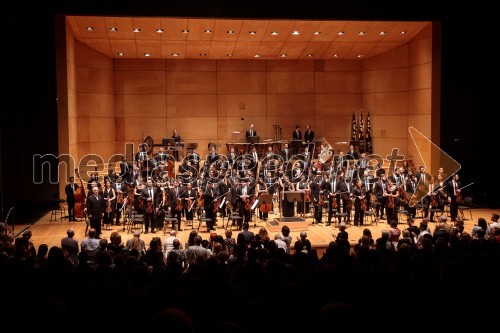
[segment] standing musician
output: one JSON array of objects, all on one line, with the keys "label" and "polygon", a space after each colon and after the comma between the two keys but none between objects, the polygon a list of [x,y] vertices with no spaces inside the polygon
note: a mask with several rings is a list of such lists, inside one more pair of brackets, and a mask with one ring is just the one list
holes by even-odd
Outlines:
[{"label": "standing musician", "polygon": [[387,199],[386,208],[387,223],[390,224],[395,218],[397,221],[397,207],[399,206],[399,202],[397,202],[398,194],[398,189],[391,179],[387,179],[387,186],[385,189],[384,195]]},{"label": "standing musician", "polygon": [[294,216],[294,202],[291,202],[287,200],[285,192],[290,191],[294,191],[295,189],[294,185],[289,179],[286,175],[282,177],[278,179],[278,181],[282,189],[281,200],[282,215],[286,217],[290,217]]},{"label": "standing musician", "polygon": [[375,182],[373,190],[373,194],[375,195],[377,202],[375,209],[376,220],[380,219],[384,219],[386,218],[385,214],[386,210],[387,198],[384,194],[385,194],[387,186],[386,173],[380,173],[378,181]]},{"label": "standing musician", "polygon": [[306,130],[304,133],[304,140],[306,144],[308,144],[307,146],[309,149],[310,152],[313,148],[314,138],[314,132],[312,129],[311,124],[307,125]]},{"label": "standing musician", "polygon": [[243,217],[243,222],[249,223],[251,220],[251,207],[253,203],[254,189],[253,187],[249,186],[247,182],[243,181],[241,185],[237,190],[238,201],[237,205],[239,205],[239,215]]},{"label": "standing musician", "polygon": [[195,171],[199,171],[200,164],[201,158],[196,149],[193,149],[191,154],[189,155],[188,156],[188,160],[191,166],[192,166],[197,170]]},{"label": "standing musician", "polygon": [[[262,177],[259,177],[255,187],[255,192],[257,195],[256,201],[257,200],[258,200],[262,193],[268,193],[267,185],[264,181]],[[259,208],[259,219],[263,220],[267,220],[268,216],[268,212],[262,212]]]},{"label": "standing musician", "polygon": [[369,170],[365,169],[361,178],[361,180],[363,184],[364,193],[365,193],[366,204],[368,208],[371,207],[371,196],[373,192],[373,187],[374,179]]},{"label": "standing musician", "polygon": [[288,143],[285,143],[281,152],[281,156],[282,156],[284,161],[287,162],[290,158],[292,155],[292,154],[288,146]]},{"label": "standing musician", "polygon": [[196,206],[197,191],[193,187],[191,183],[187,183],[187,185],[186,189],[182,195],[183,203],[184,214],[186,218],[186,225],[191,225],[193,228],[194,210]]},{"label": "standing musician", "polygon": [[112,187],[109,179],[106,179],[105,184],[103,191],[103,196],[106,203],[106,207],[105,212],[103,218],[103,222],[105,230],[111,230],[111,226],[113,223],[115,214],[116,200],[117,199],[116,190]]},{"label": "standing musician", "polygon": [[105,201],[103,197],[99,192],[99,188],[95,185],[92,189],[92,195],[87,196],[86,207],[87,215],[90,221],[89,223],[91,228],[96,230],[95,238],[100,238],[101,232],[101,224],[104,213],[106,206]]},{"label": "standing musician", "polygon": [[157,207],[156,203],[156,199],[158,196],[158,189],[153,186],[153,182],[151,178],[148,178],[146,185],[142,190],[139,200],[142,200],[143,205],[143,209],[145,230],[146,235],[151,226],[151,233],[156,233],[156,225],[155,208]]},{"label": "standing musician", "polygon": [[298,203],[297,208],[297,213],[300,214],[304,214],[308,212],[309,212],[309,208],[311,199],[310,195],[309,182],[308,182],[305,174],[302,174],[299,181],[296,185],[296,189],[299,191],[304,191],[304,195],[302,195],[303,202]]},{"label": "standing musician", "polygon": [[[272,172],[267,170],[266,175],[264,178],[266,185],[267,191],[273,198],[274,196],[274,195],[277,191],[278,185],[274,178],[272,176]],[[272,199],[271,202],[271,213],[274,213],[274,204]]]},{"label": "standing musician", "polygon": [[145,187],[145,186],[139,178],[138,178],[133,189],[133,194],[134,194],[133,198],[133,203],[134,209],[137,213],[142,214],[144,213],[145,205],[141,198],[142,191]]},{"label": "standing musician", "polygon": [[[418,182],[415,175],[411,174],[410,176],[406,178],[405,191],[405,197],[403,200],[404,209],[408,211],[409,215],[414,219],[416,215],[416,204],[412,208],[410,205],[409,199],[417,190],[417,184]],[[425,196],[423,200],[424,217],[427,218],[428,215],[429,203]]]},{"label": "standing musician", "polygon": [[121,223],[122,222],[120,222],[122,214],[123,206],[125,202],[125,200],[128,196],[128,192],[125,181],[123,183],[123,179],[120,175],[117,179],[116,183],[114,184],[114,188],[116,191],[116,195],[117,197],[115,207],[115,224],[120,227]]},{"label": "standing musician", "polygon": [[74,177],[72,176],[70,177],[69,178],[69,182],[65,187],[66,201],[68,205],[68,213],[69,221],[76,221],[75,214],[75,203],[76,205],[75,197],[74,193],[80,186],[74,183]]},{"label": "standing musician", "polygon": [[167,200],[168,196],[162,187],[162,183],[160,182],[156,182],[156,189],[157,189],[155,198],[154,199],[155,204],[154,205],[154,210],[156,225],[157,230],[162,230],[164,226],[164,222],[166,213],[165,212],[165,208],[168,206],[164,204],[168,201]]},{"label": "standing musician", "polygon": [[322,214],[321,181],[321,175],[317,174],[313,180],[309,184],[311,199],[313,203],[314,207],[314,219],[317,223],[321,223],[322,221]]},{"label": "standing musician", "polygon": [[183,231],[181,228],[181,221],[182,211],[184,207],[183,202],[184,189],[180,185],[178,180],[174,180],[173,186],[170,190],[168,194],[170,201],[170,209],[172,217],[176,218],[177,222],[177,229],[175,229],[175,221],[172,222],[172,230]]},{"label": "standing musician", "polygon": [[214,226],[216,217],[215,210],[215,202],[218,194],[214,188],[213,183],[209,182],[208,181],[206,189],[203,194],[204,209],[205,213],[205,217],[211,220],[206,221],[207,227],[207,231],[215,230]]},{"label": "standing musician", "polygon": [[450,216],[452,221],[456,221],[458,214],[458,207],[461,196],[460,190],[461,184],[459,180],[459,175],[456,173],[452,175],[451,180],[447,183],[446,187],[446,191],[449,205],[450,205]]},{"label": "standing musician", "polygon": [[[446,184],[444,182],[444,177],[442,173],[438,173],[437,177],[437,181],[435,181],[435,185],[431,192],[430,207],[436,209],[440,209],[444,213],[444,207],[446,200],[447,202],[447,197],[445,191]],[[430,220],[434,222],[434,211],[430,211]],[[431,175],[431,181],[433,178]]]},{"label": "standing musician", "polygon": [[[351,200],[352,192],[351,194],[352,188],[351,180],[348,176],[344,176],[344,177],[340,179],[339,186],[340,195],[341,201],[342,212],[346,213],[346,217],[344,217],[344,222],[346,222],[350,223],[350,217],[352,209],[352,204]],[[339,224],[341,222],[339,217]]]},{"label": "standing musician", "polygon": [[331,223],[332,218],[334,214],[337,210],[339,206],[340,200],[340,187],[339,189],[340,178],[337,177],[335,173],[332,178],[328,178],[328,174],[325,173],[323,176],[323,180],[321,184],[321,188],[324,198],[327,198],[328,202],[327,201],[328,209],[328,219],[326,224],[328,227]]},{"label": "standing musician", "polygon": [[363,225],[364,221],[364,212],[367,210],[366,195],[362,180],[358,179],[355,184],[353,191],[353,195],[355,199],[354,204],[354,226],[359,226]]}]

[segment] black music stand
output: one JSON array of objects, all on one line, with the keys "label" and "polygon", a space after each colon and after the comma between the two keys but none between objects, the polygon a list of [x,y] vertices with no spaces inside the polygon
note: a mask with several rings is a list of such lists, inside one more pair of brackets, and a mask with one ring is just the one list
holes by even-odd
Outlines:
[{"label": "black music stand", "polygon": [[301,146],[302,148],[302,140],[291,140],[290,147],[291,151],[292,149],[293,154],[297,154]]},{"label": "black music stand", "polygon": [[[294,203],[295,202],[300,203],[301,201],[304,205],[305,206],[304,194],[306,194],[304,192],[290,191],[286,191],[284,192],[285,196],[285,200],[288,202]],[[294,213],[291,215],[293,216],[295,214]],[[305,212],[305,208],[304,206],[304,210]],[[293,209],[292,208],[292,210],[293,213]]]},{"label": "black music stand", "polygon": [[[263,204],[272,204],[272,195],[268,193],[262,193],[258,198],[258,203],[259,207]],[[265,220],[266,222],[266,219]]]}]

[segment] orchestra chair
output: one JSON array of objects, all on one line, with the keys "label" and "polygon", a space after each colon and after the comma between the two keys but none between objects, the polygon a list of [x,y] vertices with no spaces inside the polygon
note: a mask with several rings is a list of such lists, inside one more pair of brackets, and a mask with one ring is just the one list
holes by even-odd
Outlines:
[{"label": "orchestra chair", "polygon": [[133,232],[135,230],[141,230],[141,232],[144,232],[144,214],[140,214],[135,211],[134,211],[131,216],[131,220],[129,226],[129,233]]},{"label": "orchestra chair", "polygon": [[170,224],[172,230],[173,228],[173,223],[177,222],[177,218],[175,217],[167,216],[164,218],[163,231],[164,235],[170,234],[169,233],[168,225]]},{"label": "orchestra chair", "polygon": [[378,220],[376,219],[374,219],[375,213],[375,209],[376,203],[374,202],[370,202],[370,204],[367,210],[364,211],[363,224],[363,225],[367,225],[368,217],[370,218],[370,224],[371,226],[374,222],[377,226],[378,224]]},{"label": "orchestra chair", "polygon": [[59,215],[59,219],[62,219],[66,217],[66,210],[64,206],[61,205],[66,201],[63,199],[54,198],[54,199],[51,204],[51,214],[50,221],[48,222],[57,221]]},{"label": "orchestra chair", "polygon": [[470,219],[473,220],[472,212],[471,210],[472,202],[472,198],[470,197],[465,197],[462,202],[462,203],[458,205],[458,209],[460,216],[462,220],[465,220],[464,215],[464,211],[468,210],[470,214]]},{"label": "orchestra chair", "polygon": [[205,214],[203,213],[199,215],[198,218],[199,223],[198,224],[198,228],[197,228],[199,232],[201,226],[204,221],[206,226],[208,221],[209,222],[213,220],[210,218],[206,218]]},{"label": "orchestra chair", "polygon": [[[424,219],[424,205],[421,203],[417,203],[415,207],[416,207],[416,215],[420,214],[420,218]],[[431,211],[430,209],[429,211]]]},{"label": "orchestra chair", "polygon": [[406,223],[408,219],[409,213],[408,211],[403,209],[399,209],[397,212],[397,217],[398,223]]}]

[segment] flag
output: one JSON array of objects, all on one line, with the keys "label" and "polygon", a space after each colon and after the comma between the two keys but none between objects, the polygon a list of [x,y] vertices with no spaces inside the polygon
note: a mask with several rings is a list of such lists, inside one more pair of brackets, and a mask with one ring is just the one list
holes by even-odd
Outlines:
[{"label": "flag", "polygon": [[364,136],[363,129],[364,131],[363,119],[363,115],[364,114],[360,113],[359,124],[358,136],[359,144],[359,152],[362,153],[363,153],[365,149],[364,140]]},{"label": "flag", "polygon": [[367,119],[365,137],[366,147],[366,151],[368,154],[372,154],[373,153],[372,140],[371,132],[370,115],[368,111]]},{"label": "flag", "polygon": [[352,131],[351,140],[354,141],[357,139],[357,133],[356,118],[354,113],[352,116]]}]

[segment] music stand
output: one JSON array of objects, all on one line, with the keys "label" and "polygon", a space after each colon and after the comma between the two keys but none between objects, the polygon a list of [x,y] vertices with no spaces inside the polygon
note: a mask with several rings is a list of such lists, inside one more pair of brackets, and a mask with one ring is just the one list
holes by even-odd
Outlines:
[{"label": "music stand", "polygon": [[292,203],[296,201],[298,203],[302,202],[304,206],[304,210],[303,210],[305,213],[305,201],[303,197],[304,197],[305,192],[301,191],[285,191],[284,194],[285,194],[285,198],[287,202],[292,202]]},{"label": "music stand", "polygon": [[258,203],[259,207],[263,204],[272,204],[272,195],[268,193],[262,193],[258,198]]},{"label": "music stand", "polygon": [[251,136],[247,137],[248,144],[249,143],[259,143],[260,139],[260,136]]}]

